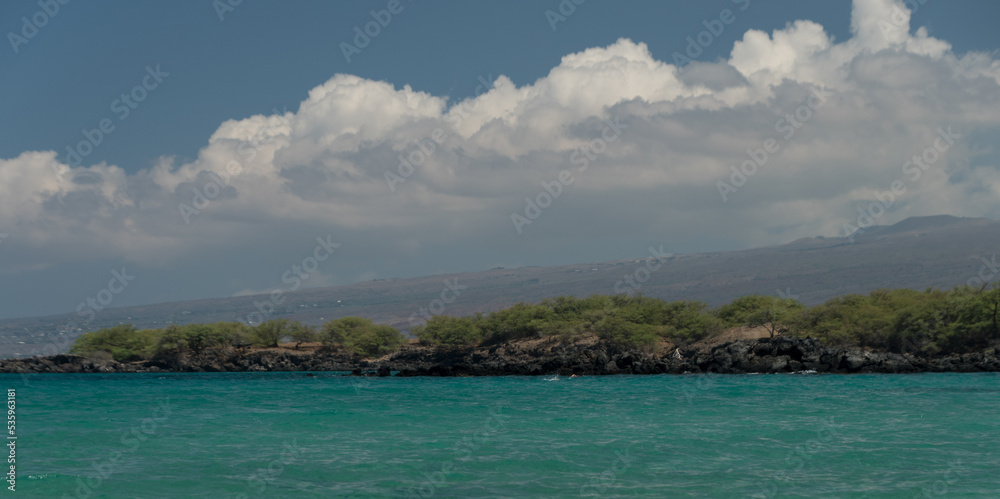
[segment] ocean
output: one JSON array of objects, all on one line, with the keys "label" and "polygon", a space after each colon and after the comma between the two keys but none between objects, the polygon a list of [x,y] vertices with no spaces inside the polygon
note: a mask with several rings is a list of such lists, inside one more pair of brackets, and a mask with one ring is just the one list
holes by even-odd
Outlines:
[{"label": "ocean", "polygon": [[579,377],[363,378],[319,373],[213,373],[209,374],[0,375],[8,394],[9,455],[13,455],[16,476],[10,497],[41,498],[490,497],[1000,497],[1000,374],[847,375],[687,375]]}]

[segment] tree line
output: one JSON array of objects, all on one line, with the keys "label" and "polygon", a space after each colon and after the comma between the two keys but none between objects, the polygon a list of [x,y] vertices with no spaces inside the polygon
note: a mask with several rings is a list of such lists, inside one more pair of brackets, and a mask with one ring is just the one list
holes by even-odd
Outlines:
[{"label": "tree line", "polygon": [[[827,345],[864,347],[885,351],[931,355],[975,351],[1000,340],[1000,288],[988,289],[960,287],[947,291],[938,290],[880,289],[867,294],[849,294],[809,308],[794,299],[762,295],[746,295],[714,309],[699,301],[667,301],[650,297],[621,295],[561,296],[544,300],[536,304],[520,303],[492,313],[460,317],[438,315],[411,330],[423,345],[462,347],[495,344],[518,339],[549,338],[571,341],[590,334],[623,347],[655,350],[667,343],[685,345],[718,335],[729,328],[741,326],[764,327],[771,337],[782,334],[816,338]],[[321,341],[325,350],[341,349],[360,357],[377,357],[398,350],[407,340],[399,330],[361,317],[347,317],[330,321],[318,328],[285,319],[270,320],[253,327],[236,321],[208,324],[172,325],[162,329],[139,330],[128,324],[86,333],[76,340],[70,353],[89,354],[104,352],[119,361],[132,361],[215,348],[277,347],[280,340],[292,340],[297,348],[303,343]]]},{"label": "tree line", "polygon": [[250,347],[277,347],[282,340],[293,340],[296,349],[306,342],[322,342],[324,348],[331,350],[342,349],[360,357],[375,357],[397,350],[407,339],[395,328],[385,325],[379,325],[368,319],[359,317],[345,317],[327,322],[320,328],[287,319],[269,320],[254,326],[239,322],[222,322],[205,324],[171,325],[164,328],[139,330],[129,323],[82,334],[73,344],[69,353],[91,355],[103,352],[119,362],[146,360],[185,353],[198,353],[208,349],[219,348],[246,349]]},{"label": "tree line", "polygon": [[831,346],[855,346],[899,353],[939,354],[968,352],[983,348],[1000,338],[1000,287],[990,290],[960,286],[951,290],[878,289],[868,294],[852,294],[834,298],[820,305],[808,307],[793,299],[766,295],[746,295],[714,309],[699,301],[668,301],[640,296],[616,295],[595,295],[585,298],[563,296],[544,300],[537,304],[520,303],[498,312],[465,317],[436,316],[412,331],[422,343],[454,346],[501,342],[515,339],[554,336],[568,339],[594,333],[603,340],[633,348],[656,349],[665,342],[684,345],[717,335],[729,328],[741,326],[764,327],[771,337],[781,334],[815,338]]}]

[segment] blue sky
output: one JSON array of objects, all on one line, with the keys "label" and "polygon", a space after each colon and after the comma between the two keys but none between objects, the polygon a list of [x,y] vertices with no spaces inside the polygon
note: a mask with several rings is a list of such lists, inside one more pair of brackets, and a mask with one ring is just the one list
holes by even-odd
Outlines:
[{"label": "blue sky", "polygon": [[[698,59],[709,62],[725,55],[748,28],[771,31],[797,19],[812,19],[841,41],[849,36],[850,2],[845,0],[817,2],[753,0],[745,12],[728,0],[673,2],[585,2],[553,31],[543,12],[558,9],[559,2],[438,2],[402,1],[403,11],[365,50],[348,64],[338,44],[354,37],[353,28],[371,20],[369,10],[385,10],[387,1],[345,3],[308,1],[290,3],[245,1],[219,19],[211,1],[67,3],[16,55],[9,45],[3,50],[0,113],[11,118],[0,123],[0,157],[13,157],[25,150],[55,149],[64,155],[65,146],[80,140],[80,129],[93,126],[108,113],[111,101],[137,83],[148,64],[159,64],[171,74],[170,83],[154,95],[87,159],[93,162],[105,161],[131,172],[147,167],[161,154],[192,158],[222,121],[286,108],[294,110],[310,89],[337,73],[347,73],[458,99],[473,95],[478,75],[507,75],[519,86],[543,77],[566,54],[610,44],[622,36],[646,43],[654,57],[669,62],[671,53],[685,50],[686,38],[704,29],[699,23],[717,17],[722,8],[736,8],[737,19]],[[1000,17],[1000,4],[987,0],[928,0],[913,16],[914,21],[952,44],[957,52],[997,50],[996,18]],[[36,0],[0,3],[4,32],[20,32],[21,18],[40,11]]]},{"label": "blue sky", "polygon": [[[780,243],[806,235],[837,233],[897,178],[909,179],[899,166],[949,124],[962,127],[962,141],[877,220],[883,224],[921,213],[995,217],[993,190],[997,54],[1000,4],[988,0],[864,1],[721,0],[680,2],[584,2],[553,29],[545,11],[559,12],[561,2],[400,2],[401,9],[349,63],[340,47],[390,2],[243,2],[219,16],[212,0],[166,2],[69,2],[49,17],[37,1],[0,2],[0,19],[6,42],[0,57],[0,197],[0,301],[0,318],[70,311],[105,287],[111,271],[126,267],[138,275],[110,306],[260,292],[283,286],[282,271],[312,251],[316,238],[333,234],[342,252],[312,274],[309,286],[515,265],[541,265],[637,257],[659,243],[676,252],[724,250]],[[729,199],[718,185],[766,135],[754,134],[797,106],[816,88],[832,89],[832,101],[753,178]],[[177,207],[225,163],[224,141],[243,141],[260,132],[290,137],[259,145],[274,161],[238,178],[191,223]],[[519,225],[526,203],[570,165],[571,154],[618,115],[633,127],[608,152],[536,220]],[[464,122],[433,158],[433,169],[393,185],[385,175],[461,102],[483,115]],[[669,68],[708,24],[724,27],[700,51],[692,68]],[[77,166],[65,152],[104,121],[114,127]],[[123,117],[120,99],[159,66],[161,80]],[[481,80],[507,86],[508,94],[475,100]],[[48,19],[24,44],[17,41],[24,18]],[[880,22],[896,31],[894,7],[909,13],[901,33],[878,33]],[[729,24],[715,24],[724,8],[732,11]],[[247,120],[275,114],[270,125]],[[763,44],[749,32],[762,32],[772,45]]]}]

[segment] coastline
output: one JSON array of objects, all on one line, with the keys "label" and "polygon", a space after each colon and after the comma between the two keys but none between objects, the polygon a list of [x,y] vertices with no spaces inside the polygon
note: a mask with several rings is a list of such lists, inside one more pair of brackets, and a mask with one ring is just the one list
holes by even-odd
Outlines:
[{"label": "coastline", "polygon": [[594,338],[566,343],[553,339],[517,341],[465,348],[443,348],[411,344],[390,355],[375,359],[361,359],[342,352],[315,352],[272,349],[245,351],[229,348],[207,350],[196,355],[179,355],[135,362],[121,362],[69,354],[0,360],[0,373],[26,374],[61,373],[248,372],[341,371],[363,376],[466,376],[551,375],[682,374],[705,373],[734,374],[766,374],[808,372],[836,374],[954,372],[1000,372],[1000,348],[990,347],[978,352],[937,356],[923,356],[875,351],[852,347],[826,346],[815,339],[790,336],[780,336],[773,338],[747,338],[715,344],[665,348],[655,352],[620,347]]}]

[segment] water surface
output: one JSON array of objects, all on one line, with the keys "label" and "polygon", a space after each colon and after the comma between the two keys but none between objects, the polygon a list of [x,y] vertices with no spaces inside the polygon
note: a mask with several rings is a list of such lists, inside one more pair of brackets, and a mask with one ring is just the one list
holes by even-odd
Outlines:
[{"label": "water surface", "polygon": [[214,499],[248,497],[572,497],[938,497],[1000,496],[1000,374],[851,375],[738,375],[442,378],[355,378],[322,373],[232,373],[224,374],[0,375],[5,387],[17,390],[17,497],[201,497]]}]

